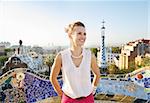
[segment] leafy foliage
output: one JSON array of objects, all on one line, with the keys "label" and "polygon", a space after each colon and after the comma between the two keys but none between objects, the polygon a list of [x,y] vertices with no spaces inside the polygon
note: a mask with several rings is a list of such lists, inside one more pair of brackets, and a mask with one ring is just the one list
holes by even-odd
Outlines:
[{"label": "leafy foliage", "polygon": [[3,66],[4,64],[8,59],[8,57],[6,56],[0,56],[0,66]]},{"label": "leafy foliage", "polygon": [[117,74],[119,70],[117,66],[115,64],[111,64],[108,66],[108,70],[109,74]]},{"label": "leafy foliage", "polygon": [[52,66],[54,61],[55,55],[53,54],[49,54],[51,55],[48,55],[44,61],[45,64],[50,67]]},{"label": "leafy foliage", "polygon": [[130,68],[132,69],[122,69],[118,71],[118,74],[124,74],[129,73],[134,71],[136,69]]},{"label": "leafy foliage", "polygon": [[92,48],[90,49],[92,53],[94,53],[97,58],[97,55],[98,49],[96,48]]},{"label": "leafy foliage", "polygon": [[5,53],[10,52],[14,51],[10,48],[5,48],[6,49],[3,51],[7,52]]},{"label": "leafy foliage", "polygon": [[121,48],[119,47],[111,47],[112,49],[112,53],[121,53]]},{"label": "leafy foliage", "polygon": [[150,66],[150,57],[144,57],[142,60],[142,65],[141,66],[145,67],[146,66]]},{"label": "leafy foliage", "polygon": [[[49,67],[49,73],[48,74],[50,74],[51,68],[53,64],[55,56],[55,54],[51,54],[49,55],[45,58],[44,63],[45,64]],[[45,73],[46,74],[47,76],[47,73]]]}]

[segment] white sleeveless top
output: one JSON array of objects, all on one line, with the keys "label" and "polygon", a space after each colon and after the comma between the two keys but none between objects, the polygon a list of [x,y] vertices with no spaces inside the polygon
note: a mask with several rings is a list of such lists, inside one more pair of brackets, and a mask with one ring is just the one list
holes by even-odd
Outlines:
[{"label": "white sleeveless top", "polygon": [[71,56],[71,52],[70,49],[66,49],[66,50],[59,52],[61,53],[62,61],[62,72],[63,84],[62,89],[65,94],[72,98],[86,97],[87,96],[91,94],[92,93],[91,72],[90,74],[91,69],[91,51],[89,50],[83,49],[83,57],[81,63],[79,67],[76,67],[72,60]]}]

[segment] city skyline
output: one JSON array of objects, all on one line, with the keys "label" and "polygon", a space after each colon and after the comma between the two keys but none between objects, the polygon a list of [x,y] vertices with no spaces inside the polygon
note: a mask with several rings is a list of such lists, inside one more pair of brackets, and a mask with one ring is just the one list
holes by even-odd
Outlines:
[{"label": "city skyline", "polygon": [[90,45],[100,45],[101,39],[101,31],[100,29],[102,25],[101,21],[105,20],[106,31],[105,38],[106,45],[124,44],[131,41],[144,38],[149,40],[150,36],[150,21],[149,19],[150,15],[149,10],[150,12],[150,2],[147,0],[140,1],[140,0],[125,1],[125,0],[121,1],[117,1],[113,0],[105,1],[99,0],[101,1],[54,1],[48,0],[44,1],[38,0],[25,0],[21,1],[15,0],[7,0],[9,1],[2,0],[0,3],[0,42],[7,41],[13,45],[17,45],[19,40],[23,40],[23,44],[26,45],[52,46],[61,45],[59,46],[69,45],[69,40],[64,30],[65,26],[74,21],[80,20],[85,24],[87,33],[87,39],[85,45],[89,46]]}]

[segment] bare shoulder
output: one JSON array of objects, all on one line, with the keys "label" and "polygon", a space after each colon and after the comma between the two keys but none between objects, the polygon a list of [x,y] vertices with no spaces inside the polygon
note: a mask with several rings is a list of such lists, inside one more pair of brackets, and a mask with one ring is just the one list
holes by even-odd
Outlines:
[{"label": "bare shoulder", "polygon": [[57,60],[61,60],[62,59],[61,54],[62,53],[59,53],[57,54],[55,59]]},{"label": "bare shoulder", "polygon": [[58,64],[57,65],[62,63],[62,58],[61,53],[58,53],[55,58],[54,63],[54,64]]},{"label": "bare shoulder", "polygon": [[92,68],[98,68],[97,61],[96,57],[94,53],[92,53],[91,56],[91,64]]},{"label": "bare shoulder", "polygon": [[55,58],[54,63],[53,63],[51,72],[50,76],[51,78],[55,77],[56,78],[60,71],[62,63],[61,54],[62,53],[58,53]]},{"label": "bare shoulder", "polygon": [[91,53],[91,58],[92,60],[96,60],[95,54],[93,53]]}]

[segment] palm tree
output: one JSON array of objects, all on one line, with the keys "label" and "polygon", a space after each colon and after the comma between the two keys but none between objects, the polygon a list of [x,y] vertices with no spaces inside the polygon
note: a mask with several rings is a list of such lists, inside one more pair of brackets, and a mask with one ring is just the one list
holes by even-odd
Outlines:
[{"label": "palm tree", "polygon": [[55,55],[56,54],[51,54],[49,55],[45,58],[44,63],[45,64],[49,67],[49,74],[50,76],[51,68],[52,66],[54,61]]}]

